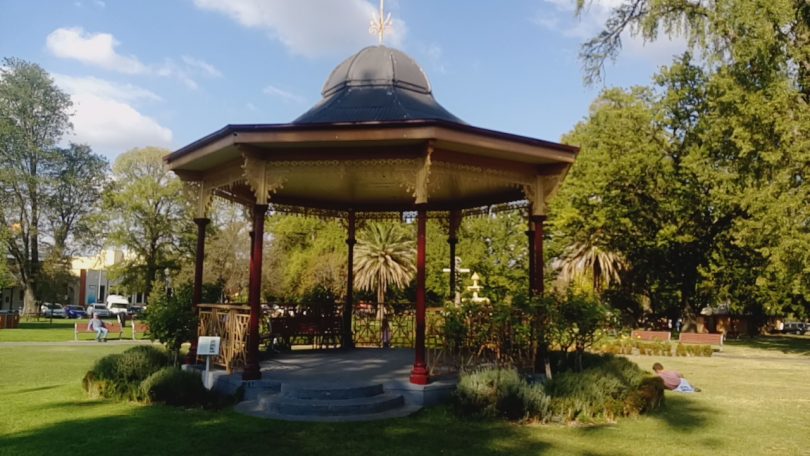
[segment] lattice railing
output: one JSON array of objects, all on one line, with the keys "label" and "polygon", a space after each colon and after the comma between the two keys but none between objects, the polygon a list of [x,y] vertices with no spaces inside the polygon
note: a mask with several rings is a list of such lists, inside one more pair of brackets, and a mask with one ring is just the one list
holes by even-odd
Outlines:
[{"label": "lattice railing", "polygon": [[217,336],[221,338],[220,355],[212,360],[217,364],[224,366],[229,373],[236,367],[244,366],[246,361],[246,346],[250,313],[250,307],[242,305],[214,304],[199,304],[199,317],[198,336]]}]

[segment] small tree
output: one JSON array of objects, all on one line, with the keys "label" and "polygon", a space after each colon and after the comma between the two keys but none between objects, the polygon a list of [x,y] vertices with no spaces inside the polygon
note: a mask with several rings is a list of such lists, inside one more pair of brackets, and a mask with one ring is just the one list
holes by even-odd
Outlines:
[{"label": "small tree", "polygon": [[593,344],[597,336],[597,332],[605,324],[607,317],[607,312],[605,308],[593,295],[569,291],[560,308],[558,324],[567,329],[567,340],[573,340],[575,348],[575,367],[576,371],[582,371],[582,359],[585,349]]},{"label": "small tree", "polygon": [[191,340],[197,335],[198,319],[191,304],[191,287],[186,285],[177,289],[173,295],[167,296],[163,287],[156,284],[153,288],[153,292],[149,299],[149,304],[146,318],[152,340],[158,340],[165,345],[172,355],[172,361],[174,365],[178,364],[180,349],[183,343]]}]

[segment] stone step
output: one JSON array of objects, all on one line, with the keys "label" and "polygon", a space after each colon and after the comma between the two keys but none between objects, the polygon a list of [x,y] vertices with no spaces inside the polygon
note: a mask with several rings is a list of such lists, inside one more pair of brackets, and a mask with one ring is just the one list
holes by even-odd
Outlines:
[{"label": "stone step", "polygon": [[277,413],[266,409],[261,406],[259,400],[241,402],[234,407],[234,410],[240,413],[261,418],[282,420],[286,421],[309,422],[348,422],[371,421],[406,417],[415,413],[421,409],[421,406],[409,405],[400,406],[394,409],[376,413],[345,415],[294,415]]},{"label": "stone step", "polygon": [[299,383],[285,383],[281,385],[280,392],[282,396],[291,398],[309,400],[334,400],[349,399],[375,396],[383,394],[383,384],[355,384],[337,385],[333,383]]},{"label": "stone step", "polygon": [[374,396],[349,398],[345,399],[302,399],[280,395],[264,395],[258,399],[261,407],[271,412],[283,415],[312,416],[341,416],[373,414],[392,410],[404,406],[404,399],[400,394],[383,393]]}]

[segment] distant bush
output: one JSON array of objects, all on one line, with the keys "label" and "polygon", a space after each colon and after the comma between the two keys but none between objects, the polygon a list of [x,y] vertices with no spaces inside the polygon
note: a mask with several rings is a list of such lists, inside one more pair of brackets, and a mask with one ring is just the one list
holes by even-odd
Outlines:
[{"label": "distant bush", "polygon": [[129,349],[120,354],[114,354],[103,357],[97,361],[91,370],[86,373],[82,382],[84,388],[92,397],[99,397],[130,400],[139,400],[139,385],[141,381],[168,364],[168,356],[164,350],[151,346],[137,346]]},{"label": "distant bush", "polygon": [[676,356],[696,356],[711,357],[714,351],[711,345],[699,344],[701,345],[682,344],[680,342],[676,348]]},{"label": "distant bush", "polygon": [[141,398],[146,402],[188,407],[205,405],[208,401],[209,392],[204,386],[200,375],[196,372],[184,371],[175,367],[165,367],[146,378],[140,385]]},{"label": "distant bush", "polygon": [[627,359],[610,355],[592,355],[586,353],[583,359],[583,372],[576,372],[572,370],[559,373],[544,385],[530,383],[520,377],[516,371],[491,369],[479,371],[461,376],[455,396],[455,405],[459,413],[469,416],[502,417],[514,420],[528,419],[546,422],[597,422],[612,421],[619,417],[635,415],[656,409],[663,403],[664,387],[659,377],[651,377]]},{"label": "distant bush", "polygon": [[623,339],[607,340],[595,347],[598,352],[610,354],[622,354],[631,355],[636,353],[640,355],[657,356],[672,356],[672,346],[670,342],[664,341],[644,341],[622,338]]}]

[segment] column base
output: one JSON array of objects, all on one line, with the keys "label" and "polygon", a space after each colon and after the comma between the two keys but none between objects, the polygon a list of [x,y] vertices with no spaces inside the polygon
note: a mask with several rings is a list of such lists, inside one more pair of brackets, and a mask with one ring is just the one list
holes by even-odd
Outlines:
[{"label": "column base", "polygon": [[418,385],[427,385],[430,381],[428,372],[425,365],[414,364],[410,376],[410,383]]},{"label": "column base", "polygon": [[258,366],[246,366],[242,374],[242,380],[245,381],[254,380],[258,380],[262,378],[261,372]]}]

